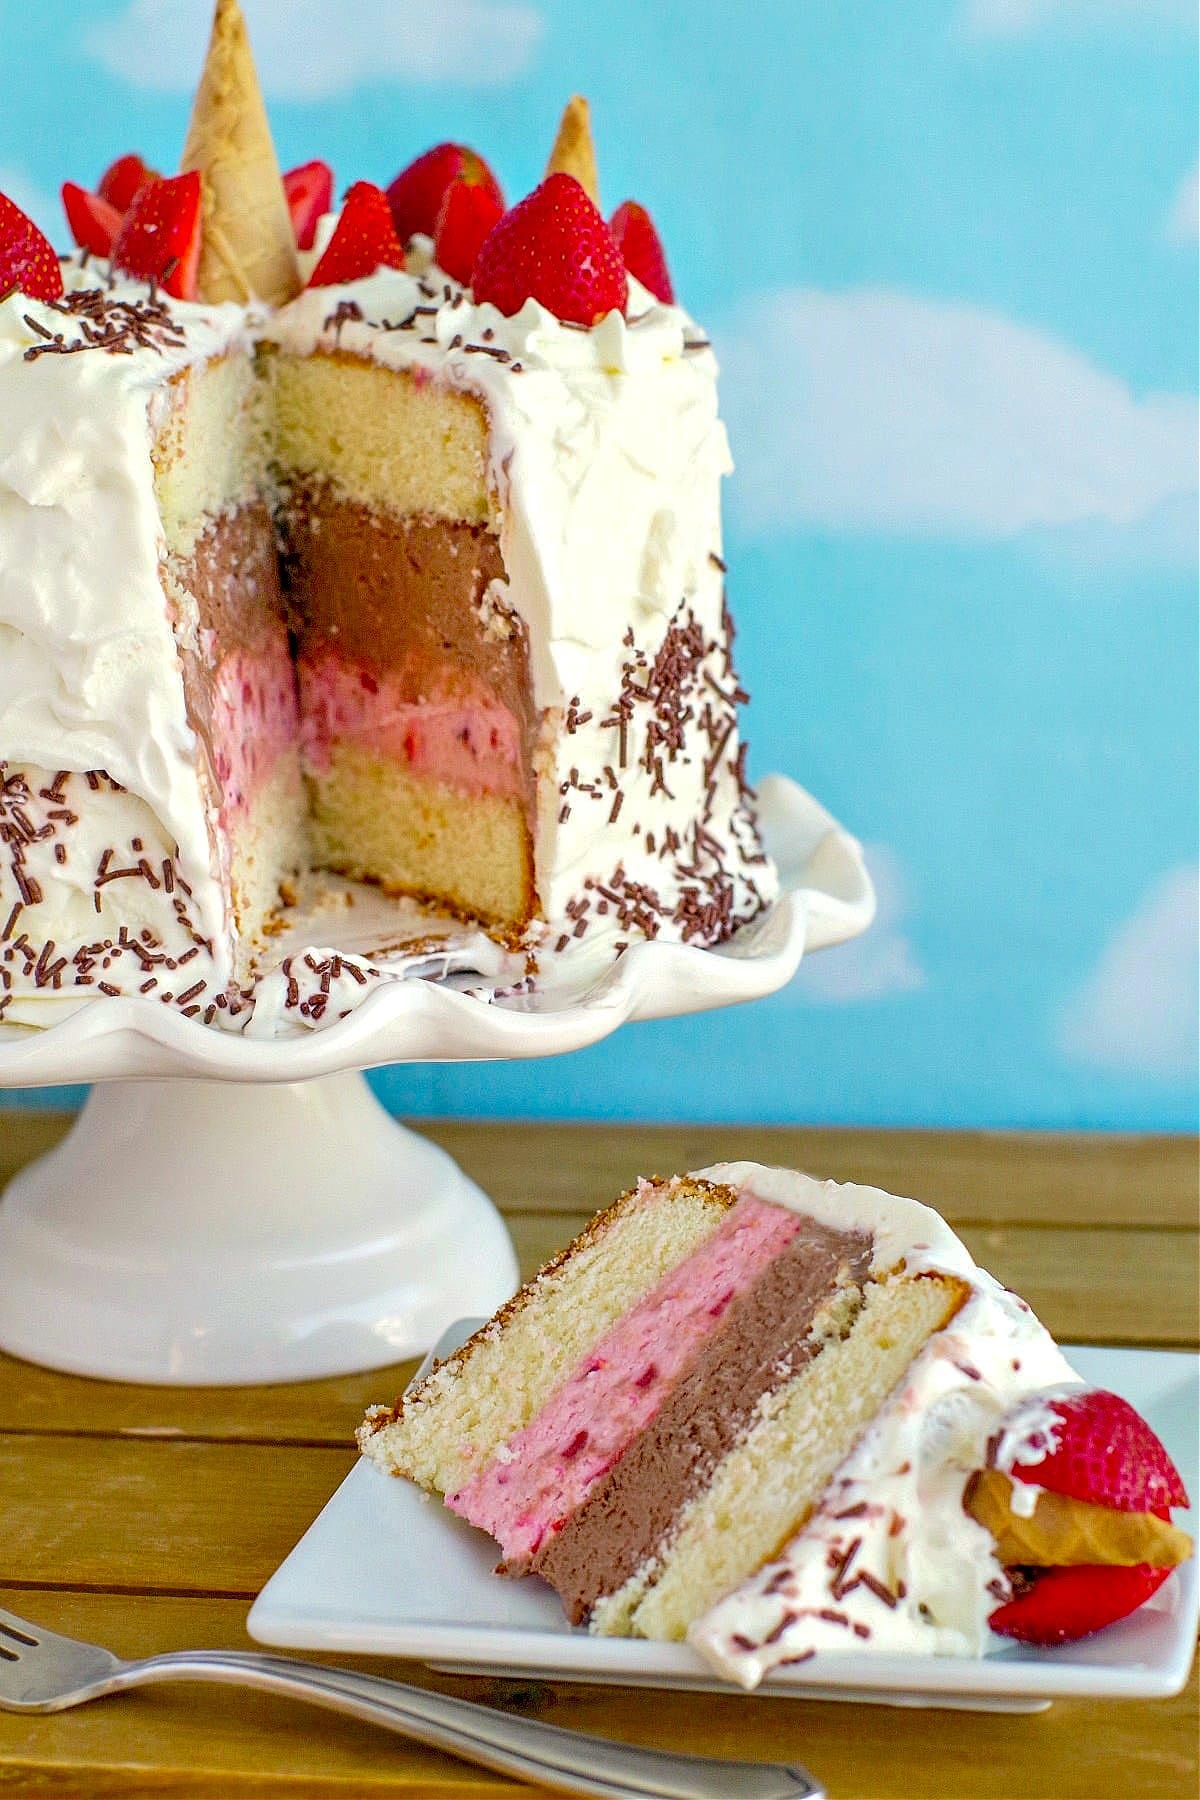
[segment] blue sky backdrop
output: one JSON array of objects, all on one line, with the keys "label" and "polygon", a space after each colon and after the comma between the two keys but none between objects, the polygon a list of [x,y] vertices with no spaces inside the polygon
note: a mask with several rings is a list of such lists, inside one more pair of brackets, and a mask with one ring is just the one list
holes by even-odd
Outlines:
[{"label": "blue sky backdrop", "polygon": [[[1190,0],[764,0],[738,7],[709,0],[445,0],[421,7],[392,0],[244,0],[284,165],[324,155],[342,188],[358,176],[385,182],[416,153],[449,136],[477,146],[516,198],[538,180],[562,102],[574,88],[591,97],[606,207],[639,197],[659,221],[680,298],[710,328],[723,360],[723,403],[738,467],[725,500],[731,587],[751,708],[752,767],[793,773],[865,841],[882,902],[878,925],[860,944],[814,958],[780,996],[724,1014],[631,1029],[590,1052],[539,1064],[398,1069],[375,1078],[387,1101],[404,1111],[1187,1129],[1195,1124],[1197,1035],[1197,330],[1196,10]],[[7,84],[0,126],[0,186],[64,238],[55,193],[64,176],[92,183],[114,153],[135,147],[164,170],[176,165],[208,28],[209,0],[0,1]]]}]

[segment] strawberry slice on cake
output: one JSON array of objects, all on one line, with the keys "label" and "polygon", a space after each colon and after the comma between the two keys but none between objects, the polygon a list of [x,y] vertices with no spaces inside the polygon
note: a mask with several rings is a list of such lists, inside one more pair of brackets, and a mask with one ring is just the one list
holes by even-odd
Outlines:
[{"label": "strawberry slice on cake", "polygon": [[625,201],[617,208],[610,222],[610,229],[624,259],[628,272],[660,302],[671,305],[674,301],[674,292],[661,239],[647,210],[637,202]]},{"label": "strawberry slice on cake", "polygon": [[315,159],[283,173],[282,181],[298,249],[305,252],[312,249],[319,219],[332,208],[333,174],[329,164],[320,159]]},{"label": "strawberry slice on cake", "polygon": [[166,292],[181,299],[194,299],[201,245],[201,177],[196,171],[150,182],[141,187],[124,217],[112,248],[113,265],[125,272],[162,285]]},{"label": "strawberry slice on cake", "polygon": [[0,300],[17,291],[37,300],[52,301],[62,296],[63,280],[59,260],[49,242],[34,222],[10,199],[0,192]]}]

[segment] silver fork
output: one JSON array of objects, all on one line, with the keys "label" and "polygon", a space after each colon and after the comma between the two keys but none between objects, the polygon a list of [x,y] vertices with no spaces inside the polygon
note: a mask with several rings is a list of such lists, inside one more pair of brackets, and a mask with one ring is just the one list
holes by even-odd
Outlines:
[{"label": "silver fork", "polygon": [[802,1767],[718,1759],[642,1748],[576,1732],[368,1674],[250,1652],[207,1650],[173,1652],[130,1662],[101,1647],[52,1632],[0,1609],[0,1710],[46,1714],[144,1684],[178,1680],[238,1684],[288,1696],[374,1723],[493,1769],[568,1793],[610,1800],[786,1800],[824,1800],[824,1792]]}]

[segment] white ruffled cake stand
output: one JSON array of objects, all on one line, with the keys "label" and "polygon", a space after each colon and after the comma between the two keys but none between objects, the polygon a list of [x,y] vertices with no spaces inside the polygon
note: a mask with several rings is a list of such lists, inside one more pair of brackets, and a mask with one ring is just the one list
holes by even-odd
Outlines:
[{"label": "white ruffled cake stand", "polygon": [[0,1087],[97,1083],[66,1141],[16,1176],[0,1201],[0,1348],[27,1360],[83,1375],[166,1384],[229,1384],[297,1380],[375,1368],[426,1350],[454,1318],[490,1314],[516,1288],[517,1268],[508,1234],[493,1204],[441,1149],[395,1122],[374,1098],[360,1071],[389,1063],[538,1058],[593,1045],[626,1022],[676,1016],[763,997],[790,981],[804,953],[853,938],[870,924],[875,901],[858,844],[798,785],[775,775],[759,789],[761,822],[781,879],[781,897],[761,917],[715,951],[657,941],[633,945],[589,988],[495,1000],[422,978],[381,982],[347,1018],[301,1037],[253,1039],[205,1027],[138,998],[91,1001],[48,1030],[0,1025]]}]

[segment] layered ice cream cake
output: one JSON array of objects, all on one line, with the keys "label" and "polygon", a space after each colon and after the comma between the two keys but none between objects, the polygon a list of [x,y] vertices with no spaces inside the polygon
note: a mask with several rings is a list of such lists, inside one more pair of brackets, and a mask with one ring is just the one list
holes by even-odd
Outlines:
[{"label": "layered ice cream cake", "polygon": [[616,1202],[475,1335],[388,1408],[373,1408],[358,1433],[362,1452],[383,1471],[415,1481],[499,1544],[501,1575],[537,1574],[558,1590],[568,1621],[599,1633],[688,1641],[724,1676],[751,1687],[777,1667],[849,1650],[978,1656],[1006,1636],[1049,1645],[1103,1627],[1148,1599],[1192,1549],[1169,1510],[1187,1502],[1178,1473],[1148,1425],[1119,1397],[1087,1389],[1027,1306],[979,1268],[947,1224],[925,1205],[878,1191],[742,1162],[638,1185]]},{"label": "layered ice cream cake", "polygon": [[[237,1],[221,0],[178,177],[158,178],[134,156],[118,159],[93,195],[69,183],[63,192],[80,251],[59,260],[27,218],[0,196],[0,1019],[37,1026],[98,995],[137,995],[211,1024],[245,1026],[294,906],[315,873],[342,899],[345,881],[412,902],[479,927],[515,979],[568,955],[607,960],[648,936],[716,945],[767,906],[775,891],[747,777],[721,549],[719,483],[729,464],[710,345],[673,296],[657,236],[640,206],[601,215],[585,106],[571,103],[540,187],[507,210],[490,170],[461,146],[439,145],[382,190],[357,181],[334,213],[324,164],[280,175]],[[353,956],[290,959],[285,994],[312,1024],[354,1005],[379,969]]]}]

